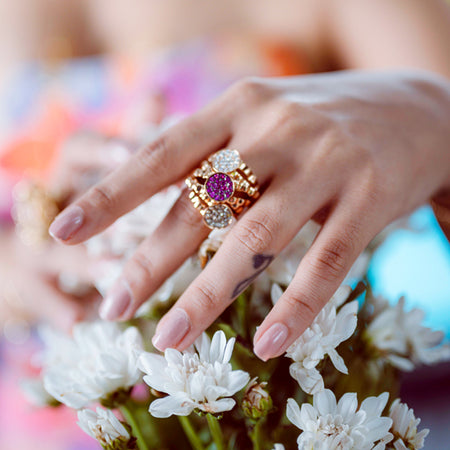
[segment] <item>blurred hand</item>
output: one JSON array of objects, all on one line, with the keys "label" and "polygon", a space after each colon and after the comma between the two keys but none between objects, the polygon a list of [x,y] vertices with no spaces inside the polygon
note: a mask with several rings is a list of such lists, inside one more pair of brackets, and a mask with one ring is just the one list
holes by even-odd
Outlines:
[{"label": "blurred hand", "polygon": [[[183,349],[190,345],[255,278],[289,242],[312,216],[324,224],[315,241],[301,263],[291,284],[254,335],[255,353],[264,360],[281,354],[309,325],[340,284],[356,258],[374,236],[390,222],[414,209],[450,187],[449,129],[450,103],[450,86],[445,80],[423,72],[342,72],[333,74],[275,79],[253,79],[240,82],[203,110],[173,127],[137,154],[127,163],[91,189],[57,218],[50,229],[54,237],[67,244],[78,244],[104,229],[119,217],[161,189],[185,176],[213,152],[223,147],[238,148],[243,159],[255,172],[263,188],[262,196],[237,222],[212,260],[158,324],[153,344],[160,350],[170,347]],[[156,231],[146,239],[126,266],[122,276],[103,303],[100,315],[111,320],[129,319],[137,309],[189,255],[193,253],[208,233],[200,215],[192,206],[185,192]]]},{"label": "blurred hand", "polygon": [[[0,256],[0,325],[11,319],[22,319],[32,323],[38,321],[47,322],[58,328],[69,330],[76,321],[86,318],[91,312],[95,300],[99,298],[99,294],[92,288],[92,281],[83,246],[68,248],[52,244],[40,249],[32,248],[26,245],[11,230],[0,233],[0,245],[2,249]],[[69,274],[77,283],[79,287],[72,293],[65,292],[61,285],[61,274]]]},{"label": "blurred hand", "polygon": [[98,182],[128,159],[130,155],[129,148],[132,144],[116,139],[112,139],[97,133],[89,132],[79,132],[70,137],[62,146],[55,168],[52,172],[52,176],[48,187],[57,197],[72,200],[72,201],[86,191],[90,187]]},{"label": "blurred hand", "polygon": [[[69,330],[73,323],[89,316],[92,306],[99,295],[94,288],[91,267],[84,246],[68,248],[52,241],[36,242],[34,246],[25,245],[12,230],[2,232],[0,237],[2,252],[0,256],[0,323],[12,318],[21,318],[31,322],[38,320],[50,322],[55,326]],[[125,144],[94,133],[78,133],[68,139],[62,148],[50,181],[47,187],[50,195],[67,202],[78,197],[129,157],[129,153]],[[38,227],[37,221],[41,205],[36,205],[37,213],[29,215],[25,210],[24,217],[32,217],[27,225],[33,233]],[[23,208],[34,208],[25,202]]]}]

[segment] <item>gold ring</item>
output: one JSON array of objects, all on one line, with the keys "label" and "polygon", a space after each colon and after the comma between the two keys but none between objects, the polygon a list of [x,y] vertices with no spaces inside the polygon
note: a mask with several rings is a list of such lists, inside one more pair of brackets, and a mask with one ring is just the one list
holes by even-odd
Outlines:
[{"label": "gold ring", "polygon": [[190,191],[189,197],[194,206],[203,217],[205,224],[210,228],[223,228],[229,225],[234,217],[238,217],[241,212],[255,202],[259,196],[259,187],[256,176],[252,171],[242,160],[238,151],[233,149],[223,149],[214,153],[197,168],[192,173],[185,181]]}]

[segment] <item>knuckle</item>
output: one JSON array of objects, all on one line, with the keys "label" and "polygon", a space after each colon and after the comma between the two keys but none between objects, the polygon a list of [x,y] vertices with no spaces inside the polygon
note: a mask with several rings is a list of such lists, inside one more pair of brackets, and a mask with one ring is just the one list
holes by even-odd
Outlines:
[{"label": "knuckle", "polygon": [[285,137],[293,137],[298,135],[304,131],[304,127],[300,118],[305,117],[302,113],[302,106],[298,103],[283,99],[281,100],[274,100],[273,115],[272,121],[265,138],[271,138],[275,134],[281,135]]},{"label": "knuckle", "polygon": [[313,166],[320,167],[332,160],[336,158],[334,157],[343,150],[348,151],[348,140],[342,128],[338,125],[325,120],[323,124],[324,129],[321,135],[319,143],[313,153],[311,162]]},{"label": "knuckle", "polygon": [[139,250],[133,257],[130,261],[128,268],[128,272],[133,274],[133,277],[141,282],[145,283],[151,280],[153,275],[153,270],[151,261],[145,253]]},{"label": "knuckle", "polygon": [[229,93],[232,99],[244,104],[251,105],[259,103],[262,99],[266,97],[268,93],[268,88],[263,78],[253,77],[247,77],[237,82],[230,88]]},{"label": "knuckle", "polygon": [[99,209],[108,211],[114,209],[116,202],[112,193],[108,187],[100,185],[95,185],[97,186],[92,187],[90,193],[90,203],[95,209]]},{"label": "knuckle", "polygon": [[312,321],[317,314],[317,312],[313,305],[318,303],[313,302],[310,295],[309,297],[309,301],[307,301],[305,296],[300,294],[300,292],[291,292],[286,294],[284,300],[290,312],[295,314],[299,316],[301,322],[305,322]]},{"label": "knuckle", "polygon": [[326,281],[331,281],[342,276],[346,271],[350,258],[354,251],[353,237],[348,236],[352,233],[348,232],[347,236],[332,239],[321,249],[316,257],[314,267],[316,275],[325,280]]},{"label": "knuckle", "polygon": [[208,311],[215,310],[217,306],[219,297],[216,288],[210,283],[204,281],[199,284],[193,287],[193,297],[198,307],[203,311]]},{"label": "knuckle", "polygon": [[170,169],[170,161],[169,154],[172,147],[170,143],[170,139],[167,134],[163,134],[141,150],[139,156],[141,163],[149,174],[149,178],[157,175]]},{"label": "knuckle", "polygon": [[270,246],[274,239],[274,233],[277,228],[277,225],[274,218],[269,214],[265,214],[258,217],[244,219],[239,223],[239,227],[236,227],[236,239],[253,254],[258,254],[265,250]]},{"label": "knuckle", "polygon": [[300,114],[304,114],[304,108],[300,103],[291,101],[284,99],[278,102],[278,116],[282,122],[290,122],[294,118],[298,118]]}]

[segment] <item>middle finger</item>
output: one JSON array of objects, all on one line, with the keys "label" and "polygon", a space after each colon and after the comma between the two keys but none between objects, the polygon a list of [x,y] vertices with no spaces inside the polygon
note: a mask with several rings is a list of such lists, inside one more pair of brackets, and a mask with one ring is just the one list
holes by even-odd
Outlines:
[{"label": "middle finger", "polygon": [[[307,220],[326,203],[331,196],[327,189],[317,189],[311,192],[310,185],[306,179],[301,182],[285,186],[280,179],[275,180],[254,206],[235,225],[210,263],[189,287],[172,308],[159,322],[153,341],[154,346],[160,350],[172,347],[183,349],[189,346],[220,314],[270,263],[273,259],[290,241]],[[303,205],[298,205],[299,199],[309,198]],[[284,203],[286,198],[293,200],[291,206]]]},{"label": "middle finger", "polygon": [[[210,231],[198,210],[194,208],[188,196],[188,190],[186,188],[158,228],[139,247],[131,259],[126,263],[122,275],[107,295],[101,307],[100,312],[101,317],[106,320],[127,320],[131,318],[141,304],[149,298],[178,267],[190,256],[194,253]],[[265,184],[270,177],[272,172],[272,167],[264,163],[264,158],[259,158],[252,161],[259,180]]]}]

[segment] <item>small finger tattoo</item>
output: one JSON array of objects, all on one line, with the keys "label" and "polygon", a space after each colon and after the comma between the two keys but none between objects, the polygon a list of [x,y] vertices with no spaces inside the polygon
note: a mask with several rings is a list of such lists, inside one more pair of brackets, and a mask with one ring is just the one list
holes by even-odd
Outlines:
[{"label": "small finger tattoo", "polygon": [[270,265],[275,256],[271,255],[267,255],[259,254],[253,256],[253,267],[257,271],[249,277],[239,282],[233,291],[231,298],[233,299],[238,296]]}]

